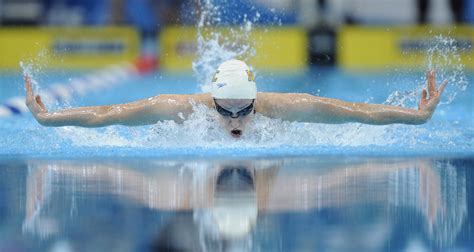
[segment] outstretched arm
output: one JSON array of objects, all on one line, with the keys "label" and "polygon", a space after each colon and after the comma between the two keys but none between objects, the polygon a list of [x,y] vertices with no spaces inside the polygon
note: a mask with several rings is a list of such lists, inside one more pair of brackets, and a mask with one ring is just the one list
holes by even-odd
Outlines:
[{"label": "outstretched arm", "polygon": [[289,94],[263,93],[259,94],[260,104],[258,110],[265,115],[274,118],[280,118],[284,120],[309,122],[328,123],[336,123],[357,122],[377,125],[398,123],[411,124],[420,124],[424,123],[430,119],[435,110],[446,85],[447,81],[443,82],[439,89],[436,88],[435,74],[433,70],[427,73],[428,85],[428,90],[423,90],[421,99],[418,109],[412,109],[393,106],[374,104],[348,102],[335,99],[319,97],[307,94]]},{"label": "outstretched arm", "polygon": [[158,121],[171,120],[178,122],[184,121],[193,110],[192,106],[192,102],[209,104],[210,94],[186,95],[161,95],[129,103],[123,104],[66,109],[53,112],[48,112],[43,103],[40,96],[33,94],[31,82],[29,76],[25,76],[26,90],[27,94],[26,99],[26,104],[37,121],[44,126],[70,126],[93,127],[99,127],[117,124],[122,125],[134,126],[152,124]]}]

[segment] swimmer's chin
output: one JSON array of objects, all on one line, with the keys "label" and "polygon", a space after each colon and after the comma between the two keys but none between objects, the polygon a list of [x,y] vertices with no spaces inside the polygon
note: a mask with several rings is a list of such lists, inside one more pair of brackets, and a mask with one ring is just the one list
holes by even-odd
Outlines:
[{"label": "swimmer's chin", "polygon": [[242,134],[242,130],[236,129],[232,130],[231,129],[230,133],[232,137],[236,138],[240,138]]}]

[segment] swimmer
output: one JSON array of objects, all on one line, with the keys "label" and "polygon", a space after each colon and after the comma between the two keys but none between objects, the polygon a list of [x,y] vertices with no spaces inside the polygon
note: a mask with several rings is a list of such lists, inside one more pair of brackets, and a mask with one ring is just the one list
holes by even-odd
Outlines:
[{"label": "swimmer", "polygon": [[221,64],[213,77],[211,93],[193,94],[162,94],[150,98],[123,104],[65,109],[53,112],[48,112],[40,97],[33,94],[31,82],[29,76],[25,76],[27,97],[26,104],[36,119],[41,125],[54,127],[63,126],[100,127],[111,125],[121,125],[134,126],[154,124],[159,121],[170,120],[180,123],[187,119],[189,115],[193,113],[193,104],[203,104],[217,111],[220,124],[232,137],[239,138],[256,113],[271,118],[278,118],[282,120],[293,121],[335,124],[353,122],[378,125],[399,123],[408,124],[423,124],[431,118],[440,100],[442,94],[447,84],[447,79],[437,89],[434,70],[427,72],[427,89],[422,90],[422,96],[417,109],[413,109],[386,105],[349,102],[330,98],[319,97],[304,93],[279,93],[257,92],[254,75],[251,70],[244,62],[237,60],[230,60]]}]

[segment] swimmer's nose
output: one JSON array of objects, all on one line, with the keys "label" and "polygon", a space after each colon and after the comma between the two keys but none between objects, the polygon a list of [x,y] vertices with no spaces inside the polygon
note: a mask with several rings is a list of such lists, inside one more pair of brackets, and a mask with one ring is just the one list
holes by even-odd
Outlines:
[{"label": "swimmer's nose", "polygon": [[229,121],[231,127],[236,128],[238,128],[240,125],[240,121],[237,119],[230,119],[230,123]]}]

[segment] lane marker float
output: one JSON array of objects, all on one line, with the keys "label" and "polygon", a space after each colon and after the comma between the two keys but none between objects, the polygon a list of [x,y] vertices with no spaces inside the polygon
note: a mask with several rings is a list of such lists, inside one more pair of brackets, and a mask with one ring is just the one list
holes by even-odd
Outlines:
[{"label": "lane marker float", "polygon": [[[90,92],[113,87],[123,83],[126,80],[143,73],[149,72],[150,69],[142,69],[138,64],[124,63],[114,65],[84,76],[80,78],[76,78],[70,81],[69,84],[56,83],[49,86],[46,90],[39,92],[39,94],[45,102],[62,102],[69,101],[76,96],[82,96]],[[0,118],[4,118],[24,114],[30,112],[26,105],[24,96],[17,96],[6,100],[5,102],[0,103]]]}]

